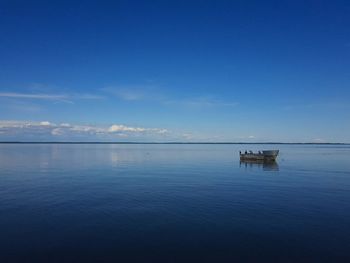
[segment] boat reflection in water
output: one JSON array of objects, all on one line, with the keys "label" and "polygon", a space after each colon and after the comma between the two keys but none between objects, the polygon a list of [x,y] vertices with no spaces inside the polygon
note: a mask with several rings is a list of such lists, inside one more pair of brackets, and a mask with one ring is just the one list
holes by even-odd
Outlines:
[{"label": "boat reflection in water", "polygon": [[244,166],[246,168],[252,168],[257,167],[262,169],[265,171],[279,171],[279,167],[277,162],[275,161],[253,160],[255,161],[249,160],[240,160],[240,167]]}]

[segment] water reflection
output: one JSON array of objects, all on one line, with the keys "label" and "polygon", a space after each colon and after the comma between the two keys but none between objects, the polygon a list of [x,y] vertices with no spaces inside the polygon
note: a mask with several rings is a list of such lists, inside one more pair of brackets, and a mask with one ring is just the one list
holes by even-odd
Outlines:
[{"label": "water reflection", "polygon": [[279,171],[279,167],[277,162],[275,161],[269,161],[260,160],[256,161],[240,161],[240,167],[244,166],[246,168],[252,168],[257,167],[262,169],[265,171]]}]

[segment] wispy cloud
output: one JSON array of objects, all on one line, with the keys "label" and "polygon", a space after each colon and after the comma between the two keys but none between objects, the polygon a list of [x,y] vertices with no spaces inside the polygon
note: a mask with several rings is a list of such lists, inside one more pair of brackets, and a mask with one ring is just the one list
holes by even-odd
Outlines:
[{"label": "wispy cloud", "polygon": [[223,100],[214,95],[210,95],[198,97],[188,97],[184,96],[180,97],[176,97],[165,92],[153,86],[119,86],[114,87],[110,86],[102,89],[102,91],[106,92],[113,95],[121,100],[128,101],[147,101],[161,105],[166,106],[175,106],[193,108],[216,107],[233,107],[239,105],[239,103],[230,101]]},{"label": "wispy cloud", "polygon": [[183,133],[178,137],[179,141],[192,142],[220,142],[225,141],[223,137],[221,135],[213,134],[204,134],[201,132],[187,132]]},{"label": "wispy cloud", "polygon": [[99,95],[87,94],[55,94],[35,93],[30,93],[10,92],[0,92],[0,97],[7,98],[20,99],[24,99],[45,100],[60,101],[67,102],[71,102],[71,100],[78,99],[85,99],[89,100],[102,99],[105,97]]},{"label": "wispy cloud", "polygon": [[135,85],[131,86],[109,86],[102,89],[101,88],[102,91],[112,95],[121,100],[128,101],[161,101],[164,99],[164,95],[162,93],[157,87],[144,85],[144,86],[139,85]]},{"label": "wispy cloud", "polygon": [[145,94],[143,92],[134,90],[116,90],[112,92],[115,95],[119,98],[123,100],[130,101],[134,101],[145,100],[146,98]]},{"label": "wispy cloud", "polygon": [[288,105],[283,107],[283,109],[287,111],[301,109],[320,109],[324,108],[333,109],[345,109],[350,107],[350,106],[348,103],[341,101],[335,102],[337,101],[333,102],[329,101],[331,102],[317,103],[310,103],[302,104]]},{"label": "wispy cloud", "polygon": [[26,100],[20,100],[8,98],[2,98],[0,102],[0,111],[1,109],[2,108],[8,110],[9,110],[12,112],[28,113],[29,112],[33,113],[37,113],[41,111],[42,109],[39,104]]},{"label": "wispy cloud", "polygon": [[0,92],[0,97],[14,98],[31,99],[53,100],[63,100],[68,98],[68,96],[67,95],[59,94],[37,94],[23,93],[5,92]]},{"label": "wispy cloud", "polygon": [[89,94],[73,94],[69,96],[74,99],[91,100],[96,100],[105,99],[105,97],[101,95]]},{"label": "wispy cloud", "polygon": [[171,105],[178,105],[188,107],[196,108],[215,107],[232,107],[237,106],[240,104],[237,102],[228,102],[214,98],[210,96],[206,97],[202,97],[188,98],[177,100],[172,100],[164,101],[164,104]]}]

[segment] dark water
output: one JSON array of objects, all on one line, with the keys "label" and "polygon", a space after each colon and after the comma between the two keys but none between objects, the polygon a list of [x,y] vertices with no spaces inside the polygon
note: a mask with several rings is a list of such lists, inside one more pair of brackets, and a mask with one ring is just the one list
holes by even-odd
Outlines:
[{"label": "dark water", "polygon": [[[0,262],[350,262],[350,146],[294,145],[95,145],[63,145],[1,144],[0,152]],[[239,164],[238,150],[280,148],[278,165]]]}]

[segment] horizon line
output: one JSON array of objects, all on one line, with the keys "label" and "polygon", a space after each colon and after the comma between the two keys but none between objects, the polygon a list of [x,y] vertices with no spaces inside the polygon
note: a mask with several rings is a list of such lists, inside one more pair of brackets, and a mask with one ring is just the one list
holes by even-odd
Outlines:
[{"label": "horizon line", "polygon": [[294,145],[301,144],[324,145],[349,145],[350,143],[342,142],[136,142],[132,141],[126,142],[119,142],[97,141],[0,141],[0,144],[296,144]]}]

